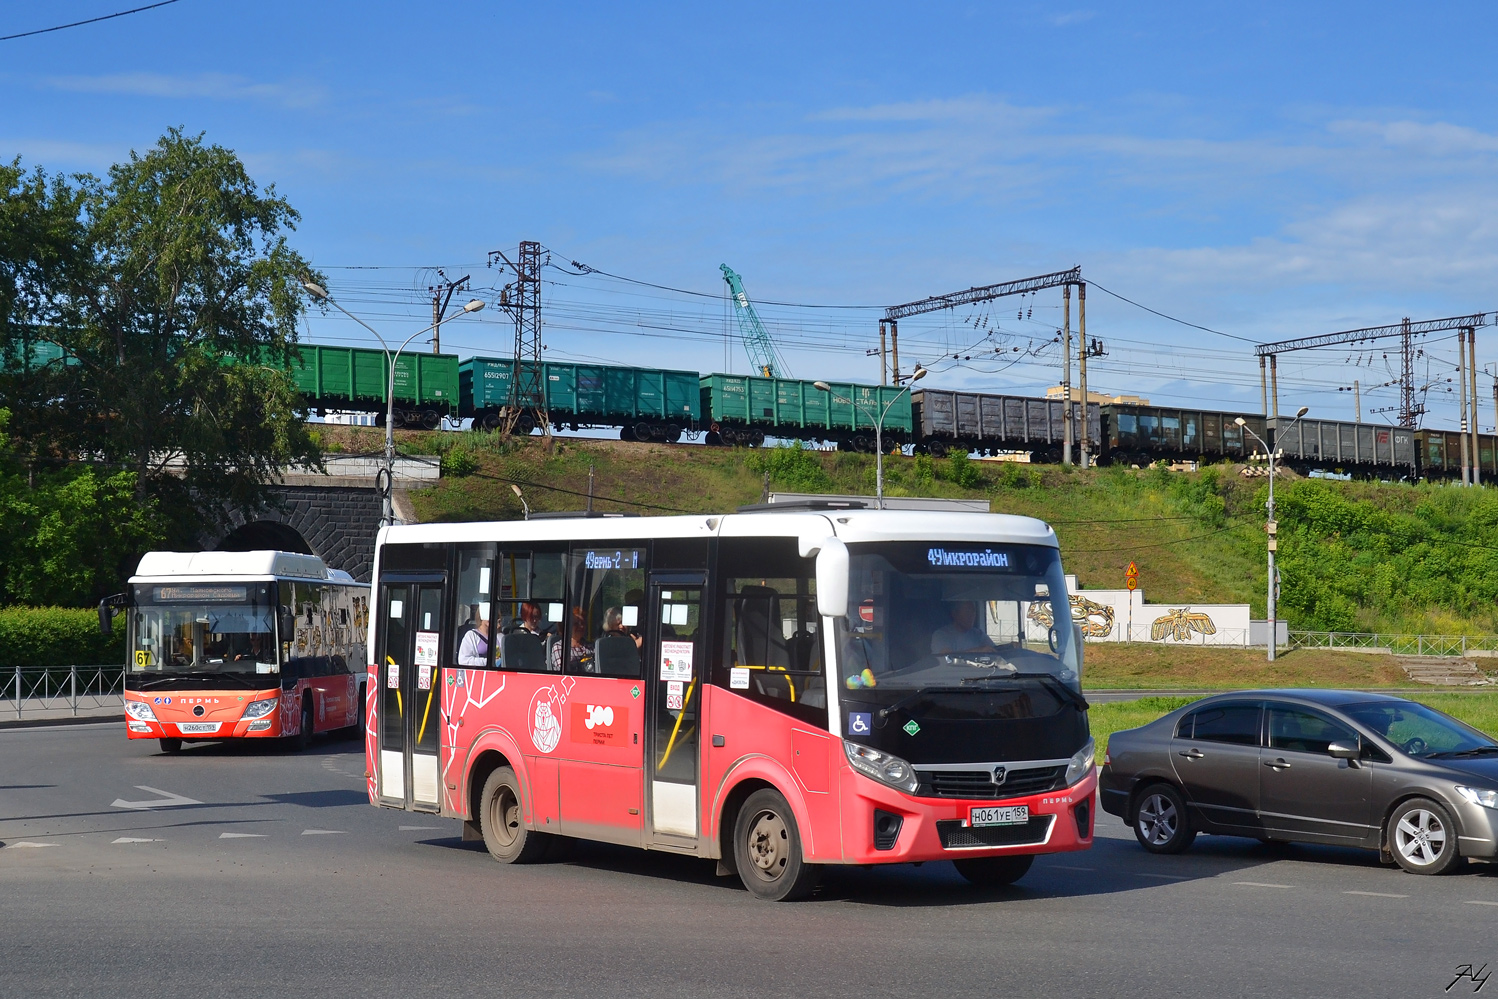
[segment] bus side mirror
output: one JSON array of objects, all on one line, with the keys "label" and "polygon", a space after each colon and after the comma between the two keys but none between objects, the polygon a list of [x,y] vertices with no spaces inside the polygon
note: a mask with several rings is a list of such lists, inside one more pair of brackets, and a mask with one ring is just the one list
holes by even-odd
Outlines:
[{"label": "bus side mirror", "polygon": [[1085,646],[1084,634],[1080,624],[1073,623],[1073,635],[1077,665],[1077,681],[1080,688],[1082,678]]},{"label": "bus side mirror", "polygon": [[279,627],[280,633],[279,640],[284,643],[294,641],[296,626],[296,619],[294,614],[289,608],[281,607],[279,615]]},{"label": "bus side mirror", "polygon": [[128,606],[128,593],[119,593],[104,598],[99,602],[98,609],[99,625],[101,633],[105,635],[112,635],[112,620],[117,608],[122,608]]},{"label": "bus side mirror", "polygon": [[850,561],[848,550],[844,542],[836,538],[825,538],[816,556],[817,602],[819,615],[837,618],[846,617],[848,612]]}]

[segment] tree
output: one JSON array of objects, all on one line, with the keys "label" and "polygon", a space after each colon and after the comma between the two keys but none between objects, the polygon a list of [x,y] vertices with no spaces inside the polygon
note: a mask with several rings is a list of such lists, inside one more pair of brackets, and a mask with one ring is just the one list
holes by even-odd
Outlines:
[{"label": "tree", "polygon": [[[301,402],[289,372],[303,300],[299,277],[312,271],[285,239],[300,217],[272,186],[261,192],[234,152],[173,129],[151,149],[111,168],[107,180],[52,181],[46,208],[30,212],[47,220],[74,208],[82,259],[54,268],[46,300],[53,304],[53,339],[67,356],[46,387],[44,430],[33,420],[17,421],[16,437],[45,435],[52,449],[107,469],[132,471],[136,499],[158,498],[190,535],[201,523],[218,520],[227,507],[252,509],[265,503],[265,486],[280,467],[321,462],[316,444],[298,414]],[[35,174],[27,191],[41,188],[44,178]]]}]

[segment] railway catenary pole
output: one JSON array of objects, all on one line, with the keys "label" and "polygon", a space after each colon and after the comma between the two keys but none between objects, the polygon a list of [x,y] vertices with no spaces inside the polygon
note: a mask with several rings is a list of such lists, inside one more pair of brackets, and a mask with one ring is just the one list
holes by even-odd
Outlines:
[{"label": "railway catenary pole", "polygon": [[887,345],[886,341],[887,333],[887,322],[881,319],[879,327],[880,385],[885,387],[888,383]]},{"label": "railway catenary pole", "polygon": [[[1267,592],[1267,655],[1269,663],[1276,660],[1277,635],[1277,613],[1276,609],[1278,593],[1276,560],[1277,544],[1277,522],[1275,518],[1274,486],[1276,475],[1276,453],[1267,442],[1253,431],[1242,417],[1237,417],[1234,421],[1243,431],[1251,436],[1264,448],[1268,462],[1268,496],[1266,504],[1267,562],[1268,575]],[[1284,437],[1308,412],[1308,407],[1302,406],[1289,426],[1275,435],[1277,439]]]},{"label": "railway catenary pole", "polygon": [[1459,437],[1462,485],[1467,487],[1470,483],[1467,382],[1467,344],[1464,330],[1458,330],[1459,360]]},{"label": "railway catenary pole", "polygon": [[1269,368],[1271,391],[1271,409],[1269,414],[1270,418],[1278,419],[1277,363],[1275,355],[1271,354],[1269,357]]},{"label": "railway catenary pole", "polygon": [[1089,451],[1089,396],[1087,376],[1087,367],[1088,347],[1086,333],[1085,303],[1086,299],[1086,283],[1078,283],[1079,363],[1079,392],[1081,399],[1081,412],[1079,458],[1081,468],[1086,469],[1090,467]]},{"label": "railway catenary pole", "polygon": [[892,383],[898,387],[901,381],[899,364],[898,341],[898,327],[897,320],[891,319],[889,325],[891,343]]},{"label": "railway catenary pole", "polygon": [[1072,398],[1071,389],[1071,334],[1070,317],[1071,285],[1063,285],[1063,375],[1062,380],[1063,394],[1063,446],[1062,465],[1069,465],[1073,464],[1073,425],[1071,407]]},{"label": "railway catenary pole", "polygon": [[[385,464],[382,477],[377,477],[377,487],[382,499],[382,512],[381,527],[394,525],[393,496],[394,446],[393,433],[393,402],[395,375],[400,354],[415,338],[435,330],[437,323],[410,335],[392,355],[388,344],[379,332],[334,300],[324,288],[308,279],[303,279],[302,284],[305,290],[316,299],[330,304],[373,334],[386,354],[387,388],[385,430]],[[472,299],[462,308],[465,315],[483,310],[485,303],[478,299]]]},{"label": "railway catenary pole", "polygon": [[456,281],[448,281],[441,268],[436,271],[442,279],[442,283],[428,288],[432,296],[433,314],[433,323],[432,354],[440,354],[440,326],[443,321],[448,306],[454,293],[465,288],[471,277],[466,275]]},{"label": "railway catenary pole", "polygon": [[1475,328],[1469,327],[1466,331],[1468,339],[1468,350],[1470,389],[1469,395],[1470,417],[1470,426],[1472,446],[1472,483],[1475,487],[1481,483],[1477,390],[1477,369],[1475,357]]}]

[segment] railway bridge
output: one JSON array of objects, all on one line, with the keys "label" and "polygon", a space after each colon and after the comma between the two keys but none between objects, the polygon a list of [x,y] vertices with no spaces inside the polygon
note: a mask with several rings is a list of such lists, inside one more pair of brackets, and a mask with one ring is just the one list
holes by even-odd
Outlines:
[{"label": "railway bridge", "polygon": [[[318,555],[330,568],[348,571],[356,580],[367,582],[371,579],[375,540],[380,522],[381,504],[375,481],[384,459],[376,457],[328,455],[325,459],[326,472],[287,471],[272,489],[273,507],[247,517],[243,511],[231,511],[228,530],[202,537],[203,549],[235,551],[271,549]],[[410,490],[434,483],[440,475],[438,457],[397,457],[394,474],[394,503],[397,520],[408,523],[416,521],[408,496]]]}]

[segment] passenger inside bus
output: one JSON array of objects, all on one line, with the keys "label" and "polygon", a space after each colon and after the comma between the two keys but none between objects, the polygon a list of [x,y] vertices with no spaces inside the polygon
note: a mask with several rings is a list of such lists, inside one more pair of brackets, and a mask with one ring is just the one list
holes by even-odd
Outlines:
[{"label": "passenger inside bus", "polygon": [[616,606],[605,609],[603,631],[595,645],[594,654],[594,671],[605,676],[637,676],[639,672],[641,640],[626,631],[623,624],[623,608]]},{"label": "passenger inside bus", "polygon": [[586,628],[581,608],[573,607],[569,637],[568,658],[569,665],[573,671],[590,673],[597,672],[593,649],[586,642]]},{"label": "passenger inside bus", "polygon": [[948,604],[950,623],[935,630],[931,638],[931,651],[933,655],[968,654],[987,654],[997,652],[996,647],[984,629],[978,626],[979,607],[975,600],[959,600]]},{"label": "passenger inside bus", "polygon": [[461,636],[457,658],[458,664],[463,666],[480,667],[488,665],[490,628],[487,605],[475,604],[472,610],[471,624]]}]

